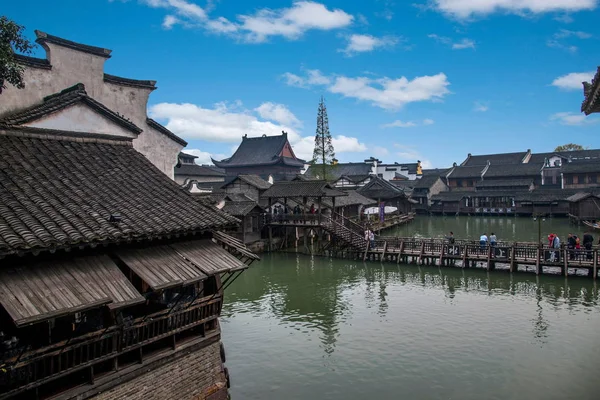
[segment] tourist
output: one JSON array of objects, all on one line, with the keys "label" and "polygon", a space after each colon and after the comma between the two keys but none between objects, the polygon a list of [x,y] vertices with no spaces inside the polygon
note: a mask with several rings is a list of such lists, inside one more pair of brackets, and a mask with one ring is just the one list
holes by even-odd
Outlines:
[{"label": "tourist", "polygon": [[586,257],[589,261],[593,258],[592,255],[593,237],[591,233],[589,232],[585,232],[583,238],[583,245],[586,250]]},{"label": "tourist", "polygon": [[454,244],[455,242],[455,240],[454,235],[452,231],[450,231],[449,234],[450,235],[446,237],[446,241],[447,240],[449,244]]},{"label": "tourist", "polygon": [[367,226],[364,233],[364,237],[367,242],[371,243],[371,232],[369,227]]},{"label": "tourist", "polygon": [[310,212],[311,214],[315,214],[316,211],[314,203],[312,203],[310,208]]},{"label": "tourist", "polygon": [[373,231],[369,230],[369,234],[370,248],[374,248],[375,246],[375,236]]},{"label": "tourist", "polygon": [[554,234],[552,233],[551,232],[548,236],[548,247],[552,248],[553,246]]},{"label": "tourist", "polygon": [[488,237],[486,233],[483,233],[480,237],[480,249],[484,251],[487,246],[488,241]]},{"label": "tourist", "polygon": [[569,259],[572,260],[574,259],[575,255],[574,251],[576,244],[576,240],[572,233],[569,233],[568,236],[567,243],[567,247],[569,250]]},{"label": "tourist", "polygon": [[[560,247],[560,240],[557,234],[552,234],[553,236],[552,246],[551,247],[555,249],[559,249]],[[579,246],[579,240],[577,237],[577,242],[576,247]]]},{"label": "tourist", "polygon": [[489,238],[490,244],[492,247],[496,246],[497,240],[497,239],[496,235],[492,232]]}]

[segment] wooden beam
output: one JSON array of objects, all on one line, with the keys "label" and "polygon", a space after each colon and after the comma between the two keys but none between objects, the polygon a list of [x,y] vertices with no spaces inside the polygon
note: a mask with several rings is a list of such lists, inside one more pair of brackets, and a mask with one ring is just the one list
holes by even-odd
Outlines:
[{"label": "wooden beam", "polygon": [[514,242],[511,248],[510,265],[510,267],[509,268],[511,273],[514,272],[515,268],[515,245]]},{"label": "wooden beam", "polygon": [[400,244],[399,253],[397,260],[397,264],[399,264],[402,257],[402,255],[404,248],[405,243],[404,240],[401,240]]}]

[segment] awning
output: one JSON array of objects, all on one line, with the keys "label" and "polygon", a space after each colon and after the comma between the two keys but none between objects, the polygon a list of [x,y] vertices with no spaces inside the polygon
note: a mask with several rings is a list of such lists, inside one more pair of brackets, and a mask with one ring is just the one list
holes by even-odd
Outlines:
[{"label": "awning", "polygon": [[207,274],[200,268],[191,261],[187,260],[172,247],[168,245],[149,247],[141,249],[124,249],[116,252],[116,256],[130,268],[145,282],[154,290],[160,290],[179,286],[192,284],[207,278]]},{"label": "awning", "polygon": [[73,258],[0,269],[0,302],[17,326],[21,326],[107,305],[113,309],[143,302],[145,298],[134,287],[122,273],[114,262],[106,255]]},{"label": "awning", "polygon": [[248,266],[217,244],[210,240],[197,240],[193,241],[176,243],[171,245],[177,252],[200,268],[205,274],[210,276],[230,272],[234,272],[248,268]]}]

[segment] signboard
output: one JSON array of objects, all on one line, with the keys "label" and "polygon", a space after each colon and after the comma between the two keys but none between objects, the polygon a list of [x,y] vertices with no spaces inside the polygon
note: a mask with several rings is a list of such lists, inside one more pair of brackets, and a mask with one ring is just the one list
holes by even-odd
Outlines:
[{"label": "signboard", "polygon": [[545,250],[544,253],[544,261],[547,262],[553,262],[557,263],[560,262],[560,251],[561,250],[558,249],[554,250]]},{"label": "signboard", "polygon": [[384,222],[385,216],[385,204],[384,202],[380,202],[379,213],[380,218],[380,222]]},{"label": "signboard", "polygon": [[456,245],[449,245],[447,248],[447,255],[450,256],[460,256],[460,247]]},{"label": "signboard", "polygon": [[509,249],[506,247],[494,247],[494,256],[495,258],[504,259],[509,257]]}]

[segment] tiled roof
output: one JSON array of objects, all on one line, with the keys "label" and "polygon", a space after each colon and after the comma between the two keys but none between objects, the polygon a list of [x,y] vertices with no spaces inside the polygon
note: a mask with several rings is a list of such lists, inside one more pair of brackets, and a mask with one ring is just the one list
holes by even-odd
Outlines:
[{"label": "tiled roof", "polygon": [[259,207],[257,203],[253,201],[227,201],[222,209],[222,211],[227,213],[233,216],[240,217],[245,216],[252,211],[257,207]]},{"label": "tiled roof", "polygon": [[301,168],[305,165],[303,160],[286,157],[281,157],[280,155],[285,145],[288,141],[286,132],[284,134],[276,136],[266,136],[250,138],[243,137],[242,142],[236,151],[230,158],[219,161],[213,159],[213,163],[217,166],[222,168],[233,167],[238,167],[252,165],[272,165],[280,163]]},{"label": "tiled roof", "polygon": [[82,102],[119,125],[137,134],[141,133],[142,129],[120,115],[114,112],[87,95],[84,85],[79,83],[56,94],[45,97],[42,103],[12,114],[5,116],[0,120],[0,124],[11,126],[17,126],[40,118],[44,116],[61,110],[74,104]]},{"label": "tiled roof", "polygon": [[146,121],[148,125],[149,126],[168,137],[177,143],[185,147],[188,143],[184,140],[159,123],[154,120],[150,118],[147,118]]},{"label": "tiled roof", "polygon": [[481,166],[458,166],[454,168],[448,177],[449,179],[454,178],[458,179],[465,178],[481,178],[482,173],[485,167],[485,165]]},{"label": "tiled roof", "polygon": [[364,186],[357,189],[359,193],[370,198],[376,199],[380,199],[384,200],[406,195],[404,189],[397,186],[379,177],[373,176],[369,183]]},{"label": "tiled roof", "polygon": [[592,173],[596,172],[600,173],[600,160],[591,160],[587,161],[578,161],[566,162],[562,164],[561,168],[561,172],[569,174],[576,173]]},{"label": "tiled roof", "polygon": [[[221,212],[202,205],[154,166],[147,158],[132,148],[131,142],[112,140],[63,140],[47,139],[35,134],[27,135],[20,130],[16,135],[9,131],[0,135],[0,255],[39,249],[63,248],[147,239],[184,234],[235,224],[237,220]],[[110,215],[121,215],[121,223],[109,222]]]},{"label": "tiled roof", "polygon": [[92,46],[78,43],[55,36],[46,33],[35,29],[35,33],[37,37],[36,42],[43,45],[45,43],[50,43],[73,49],[84,52],[100,56],[107,58],[110,58],[111,50],[99,47]]},{"label": "tiled roof", "polygon": [[[578,189],[551,189],[539,188],[541,189],[536,189],[530,192],[525,191],[521,192],[515,193],[515,201],[543,202],[564,201],[571,196],[576,193],[582,190]],[[586,191],[590,191],[587,188]]]},{"label": "tiled roof", "polygon": [[378,167],[383,167],[388,171],[395,170],[398,172],[405,171],[409,174],[416,174],[417,170],[418,163],[406,163],[402,164],[398,163],[393,163],[395,164],[379,164]]},{"label": "tiled roof", "polygon": [[258,176],[259,175],[252,175],[240,174],[242,175],[238,175],[238,178],[248,184],[260,190],[265,190],[271,187],[272,184]]},{"label": "tiled roof", "polygon": [[152,80],[139,80],[128,78],[121,77],[104,73],[104,81],[110,83],[127,86],[143,88],[154,90],[156,89],[156,81]]},{"label": "tiled roof", "polygon": [[452,191],[450,192],[442,192],[431,197],[432,201],[459,201],[465,197],[472,196],[474,192],[470,191],[469,192],[465,191]]},{"label": "tiled roof", "polygon": [[534,164],[536,163],[543,164],[546,158],[550,158],[554,156],[559,156],[566,160],[570,159],[573,160],[583,160],[600,159],[600,149],[589,149],[585,150],[579,150],[559,152],[537,153],[532,154],[530,159],[529,164]]},{"label": "tiled roof", "polygon": [[599,196],[586,192],[578,192],[573,195],[568,197],[566,200],[570,202],[577,202],[587,198],[591,196],[597,197]]},{"label": "tiled roof", "polygon": [[354,190],[349,190],[351,191],[346,191],[347,196],[337,197],[335,203],[336,201],[336,207],[348,206],[357,205],[366,205],[364,206],[375,204],[378,202],[373,199],[364,196]]},{"label": "tiled roof", "polygon": [[498,178],[503,177],[508,178],[528,176],[535,177],[539,177],[541,173],[542,166],[538,164],[522,163],[521,164],[505,165],[497,165],[491,164],[488,169],[483,176],[484,180],[490,178]]},{"label": "tiled roof", "polygon": [[[339,179],[343,176],[351,179],[355,179],[349,177],[366,177],[371,173],[372,165],[365,163],[339,163],[335,165],[329,166],[327,170],[328,177],[331,181],[335,181]],[[321,174],[320,167],[319,165],[313,165],[308,168],[305,174],[307,177],[314,178]]]},{"label": "tiled roof", "polygon": [[315,181],[284,181],[276,182],[262,194],[262,197],[268,198],[299,197],[327,197],[348,196],[345,192],[333,188],[326,182],[321,180]]},{"label": "tiled roof", "polygon": [[224,177],[226,173],[219,172],[207,167],[194,164],[182,164],[178,167],[174,167],[174,174],[177,176],[199,176]]},{"label": "tiled roof", "polygon": [[502,187],[508,187],[523,186],[530,187],[534,180],[528,178],[520,179],[498,179],[486,180],[484,176],[484,181],[479,181],[475,184],[477,188]]},{"label": "tiled roof", "polygon": [[514,164],[521,163],[527,154],[527,152],[515,152],[513,153],[487,154],[485,155],[469,155],[465,161],[460,165],[465,166],[485,166],[489,161],[492,165],[507,164]]},{"label": "tiled roof", "polygon": [[423,174],[421,178],[415,180],[414,187],[416,189],[429,189],[439,178],[440,180],[440,176],[436,174]]},{"label": "tiled roof", "polygon": [[584,93],[584,99],[581,107],[581,111],[588,115],[595,112],[600,112],[600,106],[599,102],[600,96],[600,67],[598,67],[597,71],[591,83],[583,83]]}]

